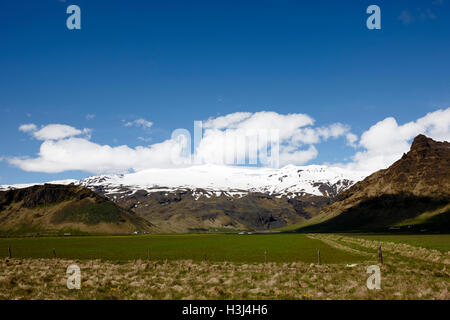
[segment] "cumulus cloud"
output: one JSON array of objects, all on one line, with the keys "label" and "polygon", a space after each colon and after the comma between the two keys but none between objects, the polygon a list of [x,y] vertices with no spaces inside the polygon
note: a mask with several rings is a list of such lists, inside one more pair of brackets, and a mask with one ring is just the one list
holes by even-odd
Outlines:
[{"label": "cumulus cloud", "polygon": [[25,124],[20,126],[19,127],[19,131],[29,133],[35,138],[39,140],[57,140],[75,136],[84,135],[88,137],[90,136],[91,130],[86,128],[82,130],[77,129],[71,126],[62,124],[51,124],[44,126],[39,130],[35,124]]},{"label": "cumulus cloud", "polygon": [[34,137],[39,140],[58,140],[70,137],[78,136],[83,134],[89,136],[91,130],[86,128],[82,130],[77,129],[71,126],[60,124],[51,124],[44,127],[37,131],[33,132]]},{"label": "cumulus cloud", "polygon": [[252,114],[253,113],[245,112],[238,112],[230,114],[229,114],[225,116],[215,117],[217,118],[211,118],[203,123],[203,128],[210,129],[218,129],[231,128],[237,124],[249,118]]},{"label": "cumulus cloud", "polygon": [[334,123],[329,126],[325,127],[320,127],[316,128],[310,127],[302,129],[297,130],[293,135],[293,141],[306,144],[317,144],[323,140],[327,140],[331,138],[335,139],[344,136],[349,140],[349,144],[353,144],[355,135],[350,132],[350,127],[346,125],[339,123]]},{"label": "cumulus cloud", "polygon": [[[209,119],[203,123],[203,135],[195,151],[199,163],[230,164],[275,164],[263,162],[275,154],[279,154],[279,165],[293,164],[302,165],[317,157],[318,151],[314,145],[330,139],[345,138],[348,144],[354,144],[357,138],[345,124],[336,123],[326,126],[314,127],[314,119],[305,114],[281,114],[263,111],[254,113],[240,112]],[[55,173],[71,170],[80,170],[98,174],[105,173],[143,170],[148,168],[187,165],[182,156],[191,148],[187,141],[177,137],[144,147],[131,148],[125,145],[114,147],[89,141],[89,129],[81,130],[70,126],[52,124],[39,129],[28,128],[34,137],[44,141],[36,158],[17,157],[8,159],[9,163],[27,171]],[[129,124],[146,127],[152,126],[145,119],[138,119]]]},{"label": "cumulus cloud", "polygon": [[347,140],[347,144],[352,147],[356,148],[356,143],[358,139],[358,136],[350,132],[345,135]]},{"label": "cumulus cloud", "polygon": [[[419,134],[424,134],[436,140],[450,141],[450,108],[433,111],[414,121],[399,124],[395,118],[389,117],[373,125],[358,138],[346,124],[334,123],[327,126],[314,126],[314,119],[305,114],[279,114],[275,112],[258,112],[254,113],[240,112],[209,119],[203,123],[203,136],[196,147],[197,163],[261,164],[261,160],[275,153],[279,154],[279,165],[295,164],[302,165],[314,160],[318,155],[317,145],[330,139],[344,138],[347,144],[357,149],[350,163],[337,165],[344,166],[350,169],[371,172],[387,167],[400,158],[404,152],[408,151],[413,138]],[[55,173],[71,170],[80,170],[97,174],[118,172],[137,171],[149,168],[187,165],[183,158],[187,148],[191,149],[187,141],[177,137],[144,147],[140,146],[133,148],[125,145],[113,147],[108,145],[103,145],[90,141],[90,129],[78,129],[64,124],[50,124],[39,129],[35,124],[24,124],[19,127],[20,131],[25,132],[42,141],[38,155],[33,158],[18,157],[2,159],[26,171]]]},{"label": "cumulus cloud", "polygon": [[26,171],[36,172],[55,173],[72,170],[79,170],[97,174],[104,173],[112,173],[127,172],[131,170],[137,171],[153,167],[166,167],[171,166],[171,157],[173,153],[180,154],[182,145],[176,141],[172,140],[168,140],[148,147],[141,147],[131,148],[125,145],[114,147],[94,143],[86,139],[80,138],[73,137],[57,141],[49,140],[42,143],[39,154],[37,158],[16,158],[8,159],[10,163]]},{"label": "cumulus cloud", "polygon": [[314,119],[305,114],[289,114],[285,115],[274,112],[263,112],[247,113],[240,112],[210,119],[204,123],[204,135],[196,151],[200,162],[219,163],[257,164],[261,160],[265,160],[267,155],[279,154],[279,165],[295,164],[299,165],[304,164],[318,156],[318,152],[314,145],[332,138],[345,137],[354,143],[354,136],[350,131],[349,126],[337,123],[321,127],[313,127]]},{"label": "cumulus cloud", "polygon": [[282,149],[280,153],[280,163],[284,165],[289,164],[304,164],[314,159],[318,156],[318,152],[316,148],[312,145],[310,145],[307,149],[303,150],[296,150],[292,148],[288,147],[282,148]]},{"label": "cumulus cloud", "polygon": [[141,137],[141,136],[136,139],[144,142],[148,142],[153,140],[152,139],[151,137]]},{"label": "cumulus cloud", "polygon": [[37,130],[37,126],[36,125],[31,123],[32,124],[24,124],[20,126],[19,127],[19,131],[29,133],[27,132],[32,132]]},{"label": "cumulus cloud", "polygon": [[364,151],[359,151],[353,156],[353,161],[345,166],[353,169],[373,172],[380,169],[386,168],[399,159],[403,154],[409,150],[413,138],[419,134],[423,134],[438,141],[450,141],[450,108],[438,110],[427,114],[425,116],[414,121],[399,125],[395,118],[389,117],[375,124],[362,134],[359,145]]},{"label": "cumulus cloud", "polygon": [[126,122],[124,125],[124,126],[129,127],[133,126],[145,128],[150,128],[153,124],[153,123],[142,118],[129,122]]}]

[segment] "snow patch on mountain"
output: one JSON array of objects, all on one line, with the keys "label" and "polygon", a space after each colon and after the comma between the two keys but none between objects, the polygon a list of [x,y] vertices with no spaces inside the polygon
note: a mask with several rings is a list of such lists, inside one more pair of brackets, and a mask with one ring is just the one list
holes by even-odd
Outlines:
[{"label": "snow patch on mountain", "polygon": [[[152,169],[121,175],[107,175],[95,176],[80,180],[66,180],[49,182],[53,184],[70,184],[81,185],[94,190],[101,190],[107,196],[116,196],[124,193],[128,195],[143,189],[148,192],[165,192],[169,193],[181,190],[187,190],[192,191],[193,197],[197,199],[202,196],[208,197],[224,195],[243,197],[250,192],[259,192],[274,195],[285,195],[291,197],[307,194],[323,196],[334,196],[348,188],[355,183],[365,178],[369,173],[352,171],[341,168],[319,165],[299,166],[289,165],[279,169],[255,167],[223,166],[213,165],[201,165],[182,168]],[[0,190],[15,188],[23,188],[34,184],[25,185],[0,186]]]},{"label": "snow patch on mountain", "polygon": [[279,169],[265,168],[209,165],[202,165],[184,168],[168,169],[150,169],[134,173],[122,175],[108,175],[92,177],[80,181],[80,184],[89,188],[102,188],[106,193],[113,194],[119,193],[125,188],[129,190],[145,190],[149,192],[165,191],[172,192],[182,189],[187,190],[196,190],[195,195],[216,193],[216,197],[223,193],[242,196],[249,192],[258,192],[272,194],[307,194],[331,196],[336,195],[367,176],[368,173],[350,171],[342,168],[314,165],[306,166],[296,166],[290,165]]}]

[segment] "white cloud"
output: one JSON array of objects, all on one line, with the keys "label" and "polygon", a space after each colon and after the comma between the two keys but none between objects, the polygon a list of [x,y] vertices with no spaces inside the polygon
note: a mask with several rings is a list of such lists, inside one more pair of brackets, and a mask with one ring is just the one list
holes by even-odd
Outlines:
[{"label": "white cloud", "polygon": [[238,123],[242,122],[244,120],[249,118],[252,114],[249,112],[237,112],[235,113],[229,114],[227,115],[209,119],[203,123],[203,127],[207,129],[216,129],[231,128]]},{"label": "white cloud", "polygon": [[419,134],[423,134],[433,139],[440,141],[450,141],[450,108],[442,109],[429,113],[423,117],[411,122],[399,125],[395,118],[389,117],[377,123],[362,134],[359,145],[365,151],[360,151],[355,154],[352,162],[346,165],[348,168],[373,172],[380,169],[386,168],[399,159],[403,154],[409,150],[413,138]]},{"label": "white cloud", "polygon": [[19,131],[24,132],[33,132],[37,130],[37,126],[36,125],[31,123],[32,124],[24,124],[20,126],[19,127]]},{"label": "white cloud", "polygon": [[124,126],[128,127],[133,126],[145,128],[150,128],[153,124],[153,123],[142,118],[138,119],[137,119],[131,122],[126,122]]},{"label": "white cloud", "polygon": [[25,171],[55,173],[71,170],[80,170],[97,174],[104,173],[109,173],[126,172],[131,169],[137,171],[153,167],[166,167],[171,166],[171,153],[174,152],[180,154],[182,146],[175,141],[169,140],[147,147],[141,147],[131,148],[125,145],[121,146],[113,147],[106,145],[100,145],[81,138],[70,137],[70,138],[57,141],[49,140],[42,143],[38,157],[33,159],[12,158],[7,161]]},{"label": "white cloud", "polygon": [[144,142],[148,142],[152,140],[152,138],[150,137],[141,137],[141,136],[137,138],[139,140]]},{"label": "white cloud", "polygon": [[86,128],[82,130],[77,129],[71,126],[60,124],[50,124],[45,126],[39,130],[32,133],[34,137],[39,140],[56,140],[82,135],[82,134],[86,135],[90,135],[91,130]]},{"label": "white cloud", "polygon": [[305,150],[289,150],[289,148],[285,149],[281,148],[282,149],[280,153],[280,163],[283,164],[304,164],[314,159],[318,156],[318,152],[316,148],[312,145],[307,149]]},{"label": "white cloud", "polygon": [[[314,119],[305,114],[290,114],[284,115],[274,112],[234,113],[207,120],[204,124],[204,133],[196,152],[203,163],[223,163],[226,157],[244,161],[252,160],[248,147],[248,142],[257,139],[257,151],[260,153],[275,140],[270,135],[271,130],[278,130],[279,138],[279,157],[280,165],[292,164],[303,165],[318,157],[316,145],[330,139],[344,138],[348,145],[359,148],[349,164],[339,164],[350,169],[372,172],[389,166],[409,150],[412,139],[419,134],[424,134],[436,140],[450,141],[450,108],[434,111],[414,121],[400,124],[394,118],[389,117],[373,125],[358,138],[347,125],[339,123],[318,127],[314,127]],[[29,133],[39,140],[43,140],[37,158],[5,158],[8,162],[26,171],[57,173],[70,170],[80,170],[95,173],[125,172],[131,170],[137,171],[149,168],[175,166],[180,162],[184,150],[182,141],[172,139],[144,147],[131,148],[125,145],[114,147],[89,141],[90,129],[78,129],[64,124],[50,124],[39,129],[33,124],[24,124],[19,127],[20,131]],[[257,133],[261,129],[266,130],[267,135]]]},{"label": "white cloud", "polygon": [[356,143],[358,139],[358,136],[352,133],[347,133],[346,135],[347,143],[348,145],[353,147],[356,148]]},{"label": "white cloud", "polygon": [[[219,164],[233,162],[234,156],[240,164],[250,163],[255,164],[260,155],[273,142],[272,130],[276,130],[279,138],[279,165],[295,164],[302,165],[318,156],[318,150],[312,146],[332,138],[334,139],[351,134],[348,126],[338,123],[323,127],[313,127],[314,119],[305,114],[290,114],[284,115],[273,112],[262,111],[254,113],[240,112],[210,119],[204,123],[204,136],[197,150],[198,155],[203,162]],[[257,152],[251,155],[248,147],[249,141],[257,141]],[[229,161],[224,161],[228,157]]]},{"label": "white cloud", "polygon": [[[203,136],[196,151],[202,163],[224,163],[224,159],[236,158],[243,164],[255,164],[253,155],[261,159],[275,141],[271,133],[276,129],[279,139],[279,154],[280,165],[293,164],[304,164],[317,157],[318,152],[314,145],[330,139],[345,137],[349,143],[354,143],[356,138],[350,131],[348,126],[338,123],[320,127],[314,127],[314,119],[305,114],[281,114],[263,111],[254,113],[241,112],[210,119],[205,122]],[[137,171],[155,167],[166,167],[182,165],[181,156],[185,150],[182,140],[168,140],[145,147],[131,148],[125,145],[114,147],[107,145],[102,145],[89,141],[89,137],[79,137],[83,134],[89,134],[89,129],[80,130],[70,126],[51,124],[31,133],[38,139],[43,140],[39,153],[36,158],[9,158],[8,162],[26,171],[45,172],[53,173],[71,170],[80,170],[94,173],[113,172],[121,172],[131,170]],[[131,122],[128,126],[135,125],[148,127],[152,124],[142,118]],[[251,140],[256,142],[256,153],[250,153],[245,144]],[[261,129],[266,134],[260,134]]]},{"label": "white cloud", "polygon": [[94,114],[86,114],[85,116],[86,120],[91,120],[95,118],[97,116]]},{"label": "white cloud", "polygon": [[329,126],[314,128],[310,127],[297,130],[293,136],[293,141],[306,144],[315,144],[319,143],[323,140],[327,140],[331,138],[335,139],[340,137],[345,136],[349,144],[353,144],[355,135],[350,132],[350,127],[346,125],[339,123],[335,123]]},{"label": "white cloud", "polygon": [[91,130],[86,128],[82,130],[77,129],[71,126],[66,125],[62,124],[51,124],[44,126],[39,130],[35,124],[24,124],[19,127],[19,131],[32,134],[31,135],[35,138],[39,140],[56,140],[82,135],[89,137]]}]

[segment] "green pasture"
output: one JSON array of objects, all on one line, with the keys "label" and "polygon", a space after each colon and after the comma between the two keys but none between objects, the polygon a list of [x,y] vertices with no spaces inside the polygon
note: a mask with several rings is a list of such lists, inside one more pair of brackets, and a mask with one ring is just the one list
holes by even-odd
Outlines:
[{"label": "green pasture", "polygon": [[147,259],[150,250],[150,260],[171,260],[190,259],[198,261],[205,259],[209,261],[252,262],[263,262],[267,251],[267,261],[282,262],[288,262],[301,261],[311,263],[317,262],[317,251],[320,250],[322,263],[349,263],[361,261],[364,257],[331,247],[319,240],[310,239],[305,234],[254,234],[250,235],[226,234],[172,234],[170,235],[111,236],[44,237],[28,238],[0,238],[0,257],[8,257],[8,249],[10,245],[13,258],[53,258],[53,248],[58,258],[77,259],[96,259],[100,257],[105,260],[118,261],[138,259]]}]

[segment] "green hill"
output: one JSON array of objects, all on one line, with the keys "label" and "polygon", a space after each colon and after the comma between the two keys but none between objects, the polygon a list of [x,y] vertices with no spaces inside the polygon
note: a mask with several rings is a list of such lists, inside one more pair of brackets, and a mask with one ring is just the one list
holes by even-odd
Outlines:
[{"label": "green hill", "polygon": [[150,223],[139,217],[133,212],[123,208],[103,197],[81,186],[51,185],[47,184],[34,186],[27,188],[0,192],[0,235],[33,235],[70,233],[79,234],[128,234],[135,231],[148,232],[155,229]]}]

